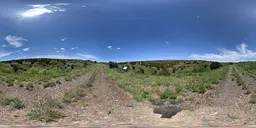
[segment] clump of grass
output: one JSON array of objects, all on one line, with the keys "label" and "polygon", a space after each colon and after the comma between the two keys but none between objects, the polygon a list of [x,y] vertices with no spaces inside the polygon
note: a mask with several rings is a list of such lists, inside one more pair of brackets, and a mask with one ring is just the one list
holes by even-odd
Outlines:
[{"label": "clump of grass", "polygon": [[95,72],[94,70],[93,72],[87,83],[88,88],[89,87],[90,87],[94,86],[92,84],[94,81],[97,74],[96,70]]},{"label": "clump of grass", "polygon": [[75,88],[77,89],[72,89],[64,93],[63,101],[67,103],[70,103],[78,100],[85,95],[84,92],[85,91],[80,88]]},{"label": "clump of grass", "polygon": [[19,88],[20,87],[24,87],[24,83],[18,83]]},{"label": "clump of grass", "polygon": [[49,108],[39,108],[37,109],[33,109],[26,115],[28,116],[30,120],[35,120],[43,122],[49,122],[56,121],[56,120],[64,117],[66,116],[62,113],[56,110]]},{"label": "clump of grass", "polygon": [[61,81],[60,80],[56,80],[56,84],[61,84]]},{"label": "clump of grass", "polygon": [[18,98],[16,97],[14,98],[6,98],[2,99],[1,104],[2,105],[4,106],[11,105],[14,107],[12,108],[21,109],[25,107],[25,103]]},{"label": "clump of grass", "polygon": [[53,99],[49,99],[48,101],[47,99],[46,105],[51,108],[56,108],[60,109],[64,107],[64,104],[59,100]]},{"label": "clump of grass", "polygon": [[26,90],[31,90],[29,91],[33,90],[34,87],[32,83],[27,83],[27,85],[25,87]]},{"label": "clump of grass", "polygon": [[14,86],[14,80],[12,79],[8,79],[7,82],[7,86],[9,87]]},{"label": "clump of grass", "polygon": [[233,115],[228,117],[232,118],[230,119],[240,119],[240,117],[238,116]]},{"label": "clump of grass", "polygon": [[63,79],[65,79],[65,81],[72,81],[72,78],[69,76],[67,76]]},{"label": "clump of grass", "polygon": [[176,99],[177,97],[177,96],[174,91],[168,88],[160,95],[161,100],[162,99]]},{"label": "clump of grass", "polygon": [[56,86],[56,83],[54,82],[48,82],[44,84],[43,87],[45,88],[52,87]]}]

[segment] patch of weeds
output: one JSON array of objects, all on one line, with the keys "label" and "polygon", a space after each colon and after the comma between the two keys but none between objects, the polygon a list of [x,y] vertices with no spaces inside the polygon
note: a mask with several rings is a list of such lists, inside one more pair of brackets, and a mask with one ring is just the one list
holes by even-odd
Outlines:
[{"label": "patch of weeds", "polygon": [[64,79],[66,80],[64,81],[72,81],[72,78],[68,76],[67,75]]},{"label": "patch of weeds", "polygon": [[56,83],[54,82],[50,82],[46,83],[42,86],[45,88],[52,87],[56,86]]},{"label": "patch of weeds", "polygon": [[56,121],[56,120],[64,117],[66,116],[62,113],[56,110],[49,108],[41,109],[43,108],[39,108],[37,109],[33,109],[26,115],[28,116],[30,120],[35,120],[43,122],[49,122]]},{"label": "patch of weeds", "polygon": [[78,100],[85,95],[83,90],[80,88],[75,88],[77,89],[72,89],[64,93],[63,101],[67,103],[70,103]]},{"label": "patch of weeds", "polygon": [[27,85],[25,87],[26,90],[31,90],[29,91],[33,90],[34,87],[32,83],[27,83]]},{"label": "patch of weeds", "polygon": [[177,97],[173,90],[172,90],[168,88],[160,95],[161,100],[162,99],[176,99]]},{"label": "patch of weeds", "polygon": [[92,84],[94,81],[97,74],[96,70],[95,72],[94,70],[93,72],[87,83],[88,88],[89,87],[90,87],[94,86]]},{"label": "patch of weeds", "polygon": [[56,80],[56,84],[61,84],[61,81],[60,80]]},{"label": "patch of weeds", "polygon": [[22,102],[19,98],[15,97],[16,98],[5,98],[1,101],[1,105],[5,106],[10,105],[14,106],[13,107],[13,108],[20,109],[24,108],[25,106],[24,102]]},{"label": "patch of weeds", "polygon": [[228,117],[232,118],[230,119],[240,119],[240,117],[238,116],[233,115]]},{"label": "patch of weeds", "polygon": [[179,93],[183,92],[184,88],[183,90],[183,87],[178,87],[176,88],[175,89],[177,94],[181,94]]},{"label": "patch of weeds", "polygon": [[7,86],[9,87],[14,86],[14,80],[12,79],[8,79],[7,82]]},{"label": "patch of weeds", "polygon": [[20,87],[24,87],[24,83],[18,83],[19,88]]},{"label": "patch of weeds", "polygon": [[165,101],[166,100],[160,99],[150,98],[149,101],[154,105],[163,105]]},{"label": "patch of weeds", "polygon": [[61,101],[54,99],[49,99],[48,101],[47,99],[46,105],[51,108],[56,108],[60,109],[64,107],[64,105]]}]

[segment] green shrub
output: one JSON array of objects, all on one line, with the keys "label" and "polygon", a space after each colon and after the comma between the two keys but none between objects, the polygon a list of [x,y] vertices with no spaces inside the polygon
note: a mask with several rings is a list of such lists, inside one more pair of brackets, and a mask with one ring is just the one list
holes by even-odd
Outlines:
[{"label": "green shrub", "polygon": [[165,68],[163,69],[159,72],[159,75],[167,76],[171,74],[167,71],[169,70],[166,70]]},{"label": "green shrub", "polygon": [[74,102],[78,100],[85,95],[83,90],[79,88],[75,88],[77,89],[72,89],[64,93],[63,101],[67,103],[69,103]]},{"label": "green shrub", "polygon": [[45,88],[49,87],[53,87],[57,85],[56,84],[55,82],[49,82],[47,83],[46,83],[42,86]]},{"label": "green shrub", "polygon": [[66,76],[65,79],[65,81],[72,81],[72,78],[68,76]]},{"label": "green shrub", "polygon": [[172,90],[168,88],[160,95],[161,100],[162,99],[176,99],[177,97],[173,90]]},{"label": "green shrub", "polygon": [[179,87],[181,86],[175,88],[177,94],[181,94],[179,93],[183,92],[183,87]]},{"label": "green shrub", "polygon": [[15,97],[16,98],[4,98],[2,102],[1,100],[1,105],[5,105],[3,106],[7,105],[11,105],[15,108],[17,109],[21,109],[25,107],[25,105],[19,98]]},{"label": "green shrub", "polygon": [[212,62],[210,65],[210,69],[212,70],[217,69],[223,66],[222,65],[222,64],[218,62]]},{"label": "green shrub", "polygon": [[32,83],[27,83],[27,85],[25,87],[26,90],[31,90],[29,91],[33,90],[34,87]]},{"label": "green shrub", "polygon": [[50,100],[47,100],[46,105],[51,108],[56,108],[60,109],[64,107],[64,105],[61,101],[52,99],[48,99]]},{"label": "green shrub", "polygon": [[150,98],[149,101],[154,105],[163,105],[165,101],[166,100],[160,99],[154,99]]},{"label": "green shrub", "polygon": [[117,68],[118,68],[118,64],[114,62],[109,61],[111,62],[109,62],[109,67],[110,69]]},{"label": "green shrub", "polygon": [[59,119],[64,117],[66,116],[62,113],[53,109],[49,108],[41,109],[43,108],[39,109],[41,108],[37,109],[33,109],[26,115],[29,116],[30,121],[31,120],[35,120],[43,122],[47,122],[56,121],[56,119]]},{"label": "green shrub", "polygon": [[61,84],[61,81],[60,80],[56,80],[56,84]]}]

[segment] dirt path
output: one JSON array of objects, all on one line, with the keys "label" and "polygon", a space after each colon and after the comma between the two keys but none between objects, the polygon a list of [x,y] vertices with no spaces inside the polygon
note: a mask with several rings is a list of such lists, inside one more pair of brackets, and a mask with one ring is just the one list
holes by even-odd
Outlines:
[{"label": "dirt path", "polygon": [[231,79],[232,68],[230,67],[225,80],[212,91],[208,91],[206,94],[197,96],[192,104],[198,108],[193,111],[185,110],[179,113],[173,117],[172,121],[180,122],[186,125],[195,125],[218,126],[238,126],[250,124],[256,124],[256,106],[249,103],[249,96],[244,94],[244,91],[233,81]]},{"label": "dirt path", "polygon": [[86,91],[86,96],[81,100],[69,106],[64,110],[66,115],[68,115],[68,117],[60,120],[58,123],[62,124],[73,125],[84,125],[89,126],[100,125],[114,125],[118,124],[125,125],[123,124],[142,125],[148,125],[156,123],[160,120],[160,115],[153,114],[153,109],[149,103],[136,103],[133,99],[128,93],[117,87],[115,83],[104,73],[104,69],[99,69],[96,77],[92,87],[85,87]]}]

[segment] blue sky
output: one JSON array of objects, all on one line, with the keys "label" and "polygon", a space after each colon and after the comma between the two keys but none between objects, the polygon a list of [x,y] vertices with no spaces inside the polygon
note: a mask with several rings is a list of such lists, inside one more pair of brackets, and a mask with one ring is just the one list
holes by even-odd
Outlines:
[{"label": "blue sky", "polygon": [[1,12],[0,13],[0,60],[4,60],[26,58],[35,58],[39,57],[58,58],[88,59],[100,61],[124,61],[139,60],[186,59],[196,59],[220,61],[233,61],[256,60],[256,0],[223,0],[219,1],[215,0],[2,0],[0,3]]}]

